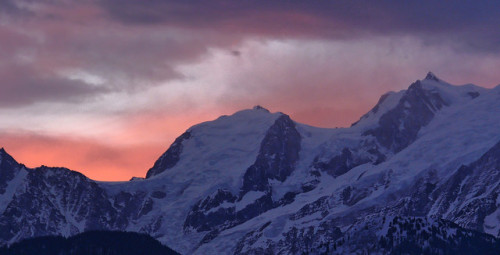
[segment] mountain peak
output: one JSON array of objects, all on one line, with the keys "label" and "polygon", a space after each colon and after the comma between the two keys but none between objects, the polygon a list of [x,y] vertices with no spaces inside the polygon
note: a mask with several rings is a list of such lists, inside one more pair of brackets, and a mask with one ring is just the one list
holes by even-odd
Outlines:
[{"label": "mountain peak", "polygon": [[268,112],[269,112],[269,110],[259,105],[254,106],[252,109],[255,110],[262,110]]},{"label": "mountain peak", "polygon": [[426,80],[430,80],[437,81],[437,82],[441,81],[435,74],[429,71],[426,76],[425,79]]},{"label": "mountain peak", "polygon": [[3,147],[0,147],[0,159],[5,156],[11,157],[10,156],[5,150]]}]

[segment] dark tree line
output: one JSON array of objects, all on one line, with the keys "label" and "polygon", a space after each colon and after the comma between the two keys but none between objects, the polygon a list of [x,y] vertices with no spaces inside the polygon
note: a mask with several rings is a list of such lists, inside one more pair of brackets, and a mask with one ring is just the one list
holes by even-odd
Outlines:
[{"label": "dark tree line", "polygon": [[180,254],[169,248],[163,245],[149,235],[130,232],[110,231],[90,231],[67,238],[59,236],[50,236],[27,239],[7,247],[7,246],[0,248],[0,255],[86,255],[90,254],[99,255],[131,255],[144,254],[175,255]]}]

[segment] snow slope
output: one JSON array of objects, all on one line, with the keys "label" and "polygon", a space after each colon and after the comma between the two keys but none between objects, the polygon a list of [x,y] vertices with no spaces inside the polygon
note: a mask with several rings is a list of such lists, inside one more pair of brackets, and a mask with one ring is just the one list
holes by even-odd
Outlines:
[{"label": "snow slope", "polygon": [[[96,182],[68,169],[26,169],[2,152],[0,158],[0,238],[1,243],[9,243],[29,237],[50,234],[70,235],[93,229],[125,230],[148,233],[173,249],[188,254],[238,254],[322,252],[335,248],[337,252],[348,253],[370,245],[372,252],[382,253],[403,247],[395,243],[387,222],[397,216],[422,218],[411,226],[425,225],[427,230],[441,228],[443,232],[450,231],[491,243],[495,238],[472,233],[484,232],[499,237],[500,149],[500,87],[486,89],[471,84],[460,86],[451,85],[430,73],[425,78],[410,85],[408,89],[383,95],[376,106],[350,128],[324,129],[294,122],[286,114],[269,112],[261,107],[242,111],[191,127],[165,152],[148,172],[147,178],[126,182]],[[428,245],[428,240],[420,236],[411,239],[423,246]],[[382,236],[395,244],[389,248],[379,242]]]}]

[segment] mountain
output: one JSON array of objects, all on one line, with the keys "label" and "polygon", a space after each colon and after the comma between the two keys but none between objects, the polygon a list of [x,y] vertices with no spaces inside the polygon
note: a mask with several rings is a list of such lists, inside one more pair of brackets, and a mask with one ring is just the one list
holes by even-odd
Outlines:
[{"label": "mountain", "polygon": [[500,232],[500,88],[487,89],[470,84],[459,86],[451,85],[430,72],[424,79],[416,81],[405,90],[384,94],[373,108],[349,128],[317,128],[296,122],[284,113],[272,113],[259,106],[190,127],[166,150],[148,171],[145,178],[135,178],[128,182],[100,182],[91,180],[79,173],[63,168],[42,167],[31,169],[18,163],[2,149],[0,155],[0,244],[10,244],[26,238],[49,235],[71,236],[89,230],[116,230],[146,233],[183,254],[250,254],[353,253],[362,251],[374,253],[397,253],[403,249],[410,249],[416,253],[446,253],[475,250],[498,251]]},{"label": "mountain", "polygon": [[129,232],[109,231],[91,231],[75,235],[69,238],[65,238],[60,236],[49,236],[26,239],[9,247],[0,248],[0,254],[11,255],[52,255],[56,254],[61,255],[86,255],[90,254],[97,255],[130,255],[145,254],[178,255],[178,253],[169,248],[164,246],[156,240],[148,235]]}]

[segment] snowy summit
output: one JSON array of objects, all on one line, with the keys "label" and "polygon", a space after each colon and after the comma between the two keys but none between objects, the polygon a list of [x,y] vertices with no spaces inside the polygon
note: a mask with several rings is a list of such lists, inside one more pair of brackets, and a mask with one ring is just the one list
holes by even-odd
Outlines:
[{"label": "snowy summit", "polygon": [[417,80],[405,90],[384,94],[374,107],[350,128],[325,129],[297,123],[284,113],[272,113],[260,106],[196,125],[186,130],[154,164],[144,179],[127,182],[97,182],[69,169],[43,167],[32,169],[18,163],[2,149],[0,156],[0,243],[7,244],[33,237],[47,235],[73,235],[93,229],[132,231],[146,233],[183,254],[243,254],[352,253],[369,248],[373,253],[388,253],[411,249],[416,253],[429,252],[429,243],[441,243],[433,252],[458,251],[458,246],[464,252],[484,249],[496,251],[500,234],[500,123],[500,95],[497,89],[487,89],[472,85],[455,86],[445,82],[429,72],[424,80]]}]

